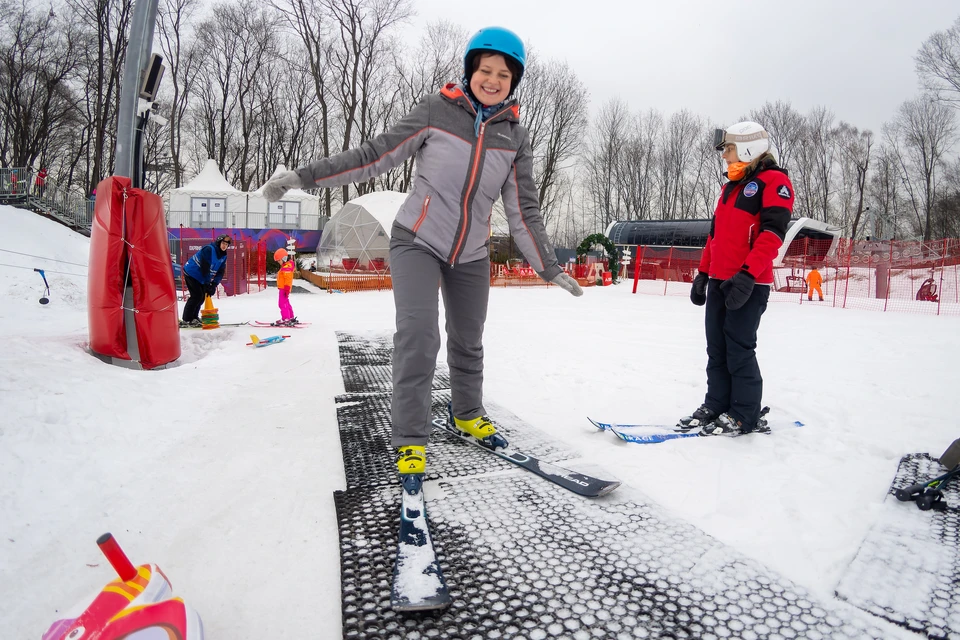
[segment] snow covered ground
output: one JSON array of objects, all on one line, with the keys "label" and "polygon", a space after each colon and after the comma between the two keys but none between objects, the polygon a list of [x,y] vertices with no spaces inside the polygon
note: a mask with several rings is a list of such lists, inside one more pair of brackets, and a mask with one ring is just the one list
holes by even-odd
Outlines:
[{"label": "snow covered ground", "polygon": [[[392,293],[293,295],[296,315],[314,323],[282,344],[260,349],[245,346],[251,331],[273,336],[274,329],[183,330],[180,365],[163,371],[138,372],[104,364],[87,352],[85,267],[89,240],[27,212],[0,206],[0,616],[11,638],[38,638],[64,611],[115,577],[94,543],[99,534],[111,531],[135,564],[157,563],[179,594],[201,614],[208,638],[340,637],[339,557],[332,491],[345,487],[333,396],[343,392],[334,331],[390,333],[393,327]],[[759,354],[771,416],[802,420],[806,426],[765,437],[688,439],[653,445],[629,445],[591,427],[586,415],[611,422],[672,422],[701,403],[705,386],[702,311],[683,297],[632,295],[628,284],[590,289],[578,300],[556,288],[496,289],[492,292],[485,340],[487,397],[558,439],[688,522],[828,600],[875,518],[903,453],[940,453],[956,436],[960,402],[953,373],[960,354],[960,321],[956,318],[846,310],[772,302],[761,324]],[[218,301],[221,322],[276,318],[276,290]],[[49,306],[36,303],[44,288],[34,267],[46,269],[52,292]]]}]

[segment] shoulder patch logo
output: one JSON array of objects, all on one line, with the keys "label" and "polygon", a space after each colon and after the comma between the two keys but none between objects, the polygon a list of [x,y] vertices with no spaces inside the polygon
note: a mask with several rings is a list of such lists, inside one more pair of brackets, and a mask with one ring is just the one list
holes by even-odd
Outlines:
[{"label": "shoulder patch logo", "polygon": [[751,197],[757,194],[759,188],[756,182],[749,182],[744,188],[743,193],[745,197]]},{"label": "shoulder patch logo", "polygon": [[781,185],[778,189],[777,192],[780,197],[786,199],[790,199],[791,195],[789,188],[785,185]]}]

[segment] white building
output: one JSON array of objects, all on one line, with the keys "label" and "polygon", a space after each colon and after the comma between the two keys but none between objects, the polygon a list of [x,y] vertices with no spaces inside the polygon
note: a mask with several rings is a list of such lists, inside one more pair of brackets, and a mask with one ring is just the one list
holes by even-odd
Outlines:
[{"label": "white building", "polygon": [[[240,191],[227,182],[220,171],[215,160],[209,158],[200,173],[185,186],[169,191],[167,226],[172,229],[182,226],[186,228],[235,228],[252,229],[319,230],[320,198],[300,190],[291,190],[281,202],[269,203],[262,196],[261,188],[253,192]],[[285,171],[285,167],[279,166],[276,172]]]}]

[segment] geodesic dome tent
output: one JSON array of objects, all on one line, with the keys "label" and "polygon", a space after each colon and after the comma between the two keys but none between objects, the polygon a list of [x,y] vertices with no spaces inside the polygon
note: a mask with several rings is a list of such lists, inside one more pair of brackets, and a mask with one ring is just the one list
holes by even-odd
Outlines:
[{"label": "geodesic dome tent", "polygon": [[321,269],[331,265],[349,270],[360,269],[383,270],[389,262],[390,229],[399,210],[408,194],[390,191],[369,193],[347,202],[325,225],[317,250],[317,266]]}]

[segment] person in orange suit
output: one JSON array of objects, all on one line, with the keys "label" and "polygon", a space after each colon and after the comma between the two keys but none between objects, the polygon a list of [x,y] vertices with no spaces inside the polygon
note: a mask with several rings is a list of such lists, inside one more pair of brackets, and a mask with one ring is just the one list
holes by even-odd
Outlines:
[{"label": "person in orange suit", "polygon": [[295,264],[289,256],[287,250],[283,248],[278,248],[274,254],[274,259],[281,265],[277,275],[277,286],[279,294],[279,299],[278,301],[281,313],[281,320],[276,324],[281,325],[293,325],[297,323],[297,319],[294,314],[289,298],[292,288],[293,276],[295,269]]},{"label": "person in orange suit", "polygon": [[819,301],[823,301],[824,299],[821,287],[823,280],[821,274],[814,265],[807,277],[808,292],[808,300],[812,301],[814,289],[819,297]]}]

